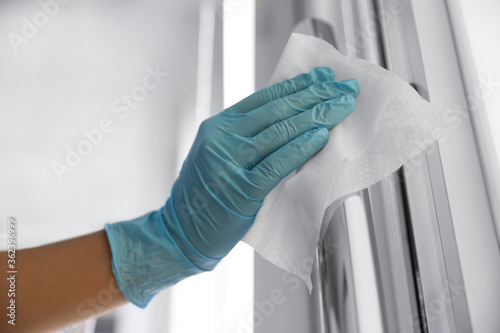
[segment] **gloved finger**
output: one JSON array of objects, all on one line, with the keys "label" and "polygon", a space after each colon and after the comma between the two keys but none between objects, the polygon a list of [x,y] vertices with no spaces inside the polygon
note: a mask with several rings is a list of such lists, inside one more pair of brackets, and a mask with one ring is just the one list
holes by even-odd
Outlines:
[{"label": "gloved finger", "polygon": [[273,101],[257,109],[246,114],[236,123],[232,127],[232,131],[237,134],[248,137],[254,136],[274,124],[308,110],[312,108],[316,105],[330,99],[335,99],[347,94],[355,97],[359,92],[353,84],[349,84],[333,81],[329,81],[313,85],[292,95]]},{"label": "gloved finger", "polygon": [[359,94],[360,90],[360,87],[359,82],[355,79],[349,79],[347,80],[337,81],[345,85],[349,86],[349,89],[345,92],[351,94],[352,96],[356,98]]},{"label": "gloved finger", "polygon": [[262,106],[274,100],[293,94],[306,88],[316,83],[330,81],[334,81],[334,71],[327,67],[314,67],[309,73],[305,73],[298,75],[291,79],[286,80],[267,87],[260,90],[228,108],[224,112],[236,114],[246,113]]},{"label": "gloved finger", "polygon": [[329,133],[326,128],[320,128],[311,130],[301,135],[288,143],[270,155],[248,172],[249,181],[254,184],[256,192],[254,194],[257,199],[264,199],[267,194],[285,177],[304,163],[323,147],[328,142]]},{"label": "gloved finger", "polygon": [[[250,140],[249,144],[255,153],[242,155],[236,160],[239,165],[248,169],[252,168],[263,160],[268,156],[299,136],[308,131],[318,128],[324,128],[331,129],[351,114],[355,107],[355,98],[350,95],[344,95],[338,98],[326,101],[315,106],[311,109],[273,125],[258,134]],[[249,148],[241,151],[249,152]]]}]

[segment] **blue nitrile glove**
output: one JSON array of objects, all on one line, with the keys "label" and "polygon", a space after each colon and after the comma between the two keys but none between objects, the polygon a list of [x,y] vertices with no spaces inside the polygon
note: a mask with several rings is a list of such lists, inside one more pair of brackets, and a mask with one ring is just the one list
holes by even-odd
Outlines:
[{"label": "blue nitrile glove", "polygon": [[118,284],[124,296],[134,304],[143,308],[158,291],[188,276],[213,269],[216,265],[242,238],[251,226],[267,194],[286,176],[305,162],[326,144],[328,137],[328,130],[338,124],[353,111],[359,88],[357,80],[334,82],[334,74],[330,68],[315,68],[310,72],[260,90],[217,115],[203,122],[166,205],[159,210],[134,220],[105,225],[112,253],[112,266]]}]

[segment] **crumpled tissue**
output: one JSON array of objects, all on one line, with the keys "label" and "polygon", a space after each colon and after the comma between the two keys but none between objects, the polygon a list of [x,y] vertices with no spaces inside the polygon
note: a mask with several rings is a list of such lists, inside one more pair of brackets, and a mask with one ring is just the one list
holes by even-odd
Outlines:
[{"label": "crumpled tissue", "polygon": [[327,223],[335,210],[348,196],[372,185],[392,173],[424,150],[433,142],[443,137],[450,126],[452,115],[448,109],[436,107],[426,101],[407,83],[383,68],[364,60],[346,58],[329,43],[314,37],[293,33],[287,45],[271,80],[271,84],[285,80],[318,66],[330,67],[335,73],[335,80],[358,79],[361,88],[354,112],[339,125],[331,129],[328,144],[301,168],[284,179],[266,198],[252,227],[243,239],[268,261],[302,278],[312,291],[311,273],[313,260],[323,222]]}]

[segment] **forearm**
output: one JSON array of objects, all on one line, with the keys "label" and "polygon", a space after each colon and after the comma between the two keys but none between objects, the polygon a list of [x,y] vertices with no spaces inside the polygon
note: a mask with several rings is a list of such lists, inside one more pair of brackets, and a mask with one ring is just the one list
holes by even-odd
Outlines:
[{"label": "forearm", "polygon": [[[15,327],[7,323],[8,317],[2,318],[0,322],[0,331],[27,332],[50,332],[101,314],[111,310],[127,302],[118,288],[111,267],[111,253],[105,231],[100,231],[95,233],[61,242],[40,247],[20,250],[17,253],[17,270],[15,299],[16,303],[16,314]],[[0,280],[2,305],[4,309],[8,306],[7,301],[8,282],[5,278]],[[5,252],[1,254],[1,261],[7,263],[7,256]]]}]

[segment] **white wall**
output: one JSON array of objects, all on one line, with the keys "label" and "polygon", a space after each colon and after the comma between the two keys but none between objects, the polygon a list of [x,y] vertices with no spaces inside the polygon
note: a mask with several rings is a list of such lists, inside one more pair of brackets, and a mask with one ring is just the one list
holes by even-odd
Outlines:
[{"label": "white wall", "polygon": [[[86,1],[72,0],[66,4],[58,4],[59,10],[27,43],[19,45],[17,54],[9,39],[9,32],[22,36],[23,17],[32,22],[34,14],[43,23],[42,7],[36,1],[4,2],[0,4],[0,116],[0,161],[0,232],[4,231],[9,215],[18,218],[18,243],[21,248],[43,244],[101,229],[105,223],[133,218],[161,206],[168,196],[174,177],[178,114],[194,112],[195,99],[198,22],[198,0],[177,2],[146,0]],[[71,174],[64,174],[60,183],[50,164],[55,161],[63,163],[67,153],[66,146],[76,149],[78,143],[83,139],[82,130],[96,128],[103,117],[113,121],[114,131],[104,136],[103,142],[93,150]],[[110,110],[113,101],[143,82],[148,66],[168,72],[168,76],[124,120]]]}]

